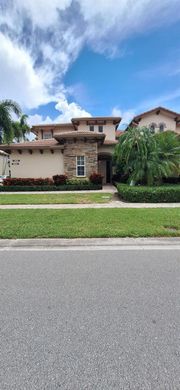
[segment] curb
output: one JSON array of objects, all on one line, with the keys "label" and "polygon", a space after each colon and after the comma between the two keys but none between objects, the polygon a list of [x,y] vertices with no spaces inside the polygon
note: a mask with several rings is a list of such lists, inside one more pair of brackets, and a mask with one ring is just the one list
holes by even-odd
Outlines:
[{"label": "curb", "polygon": [[144,248],[149,247],[153,249],[153,247],[163,247],[162,248],[172,247],[175,249],[180,249],[180,237],[173,237],[171,238],[91,238],[79,239],[81,238],[73,239],[0,239],[0,249],[8,248],[11,249],[28,249],[32,248],[47,249],[51,250],[60,248],[60,249],[64,248],[68,249],[72,248],[82,248],[87,249],[87,247],[91,248],[100,247],[107,248],[119,247],[136,248],[140,247]]}]

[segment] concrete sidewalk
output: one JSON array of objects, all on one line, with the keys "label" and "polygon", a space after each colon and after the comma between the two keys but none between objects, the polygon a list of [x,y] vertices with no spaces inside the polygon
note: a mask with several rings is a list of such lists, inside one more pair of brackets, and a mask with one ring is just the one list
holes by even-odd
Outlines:
[{"label": "concrete sidewalk", "polygon": [[43,204],[31,205],[25,204],[19,205],[21,204],[15,205],[0,205],[0,210],[7,209],[100,209],[105,208],[103,209],[120,208],[152,208],[180,208],[180,203],[126,203],[119,200],[117,201],[113,201],[108,203],[94,204],[95,203],[87,204]]}]

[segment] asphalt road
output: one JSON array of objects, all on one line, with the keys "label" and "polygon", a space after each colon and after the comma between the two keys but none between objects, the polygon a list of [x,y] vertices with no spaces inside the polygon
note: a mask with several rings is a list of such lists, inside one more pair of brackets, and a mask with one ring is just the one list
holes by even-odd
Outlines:
[{"label": "asphalt road", "polygon": [[0,368],[0,390],[7,390],[53,390],[57,389],[70,390],[115,390],[149,390],[180,390],[180,251],[151,250],[62,251],[1,251],[0,254]]}]

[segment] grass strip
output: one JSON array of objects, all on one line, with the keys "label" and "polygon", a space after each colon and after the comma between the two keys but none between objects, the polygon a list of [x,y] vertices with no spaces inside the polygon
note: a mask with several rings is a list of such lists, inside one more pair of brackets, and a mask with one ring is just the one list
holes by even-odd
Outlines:
[{"label": "grass strip", "polygon": [[163,208],[161,209],[85,209],[47,210],[43,209],[27,210],[0,210],[0,238],[56,238],[99,237],[171,237],[180,235],[180,208]]},{"label": "grass strip", "polygon": [[51,193],[53,194],[0,194],[0,204],[5,205],[32,204],[79,204],[102,203],[108,203],[112,198],[112,193],[74,193],[68,194],[70,193],[57,194]]}]

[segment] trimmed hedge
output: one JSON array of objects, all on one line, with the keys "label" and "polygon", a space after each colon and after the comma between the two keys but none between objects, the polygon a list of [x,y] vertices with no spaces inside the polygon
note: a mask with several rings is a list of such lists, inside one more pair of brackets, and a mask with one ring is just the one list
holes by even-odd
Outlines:
[{"label": "trimmed hedge", "polygon": [[129,202],[133,202],[138,203],[138,202],[143,203],[149,202],[150,203],[166,203],[164,202],[171,203],[180,202],[180,185],[166,185],[150,187],[146,186],[130,186],[126,184],[117,184],[117,188],[119,196],[121,199]]},{"label": "trimmed hedge", "polygon": [[29,186],[25,185],[24,186],[20,185],[21,186],[17,185],[13,186],[14,185],[6,186],[0,186],[0,192],[17,192],[32,191],[30,192],[37,191],[70,191],[93,190],[100,190],[102,189],[102,185],[89,183],[90,184],[73,184],[59,185],[57,186],[53,185],[31,186],[33,185]]},{"label": "trimmed hedge", "polygon": [[44,185],[48,186],[53,185],[53,180],[50,178],[7,178],[3,180],[3,185],[6,186],[44,186]]}]

